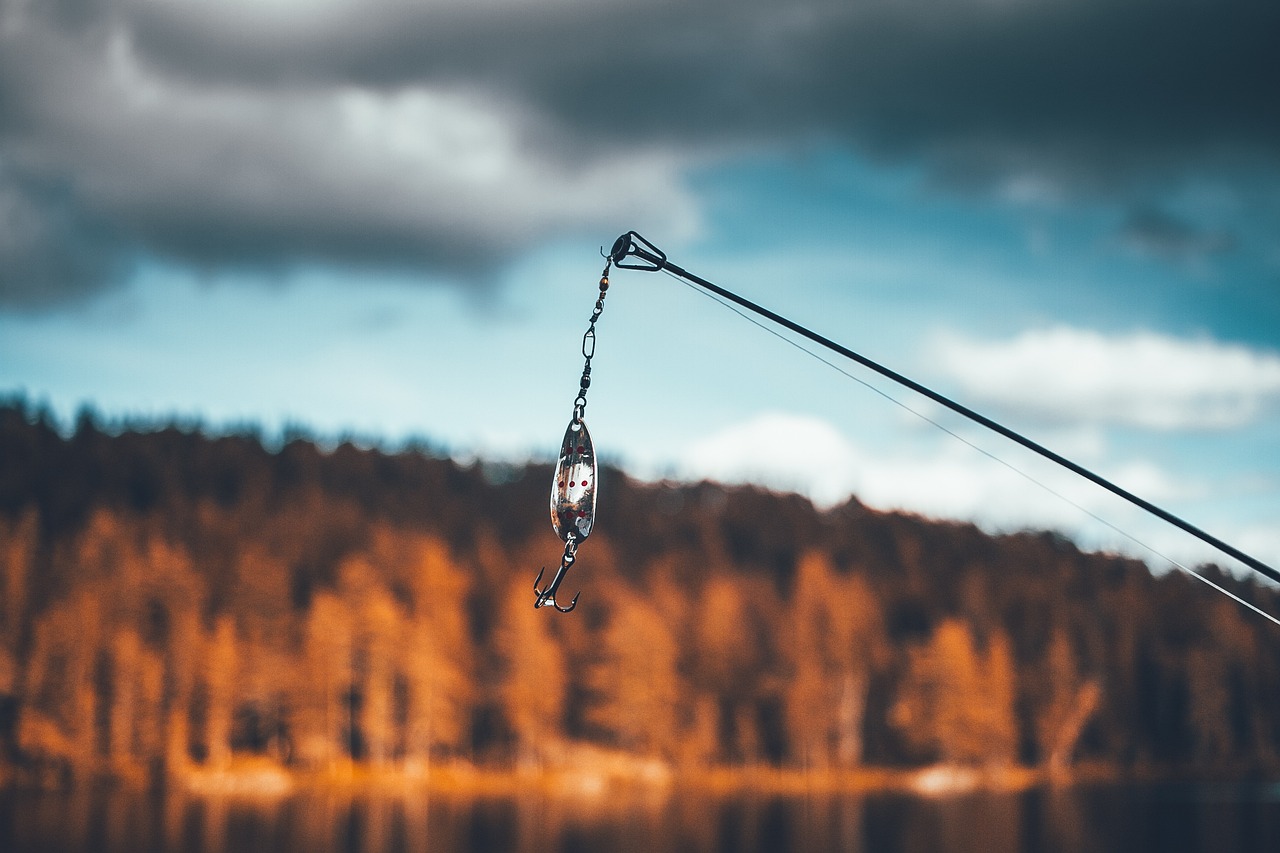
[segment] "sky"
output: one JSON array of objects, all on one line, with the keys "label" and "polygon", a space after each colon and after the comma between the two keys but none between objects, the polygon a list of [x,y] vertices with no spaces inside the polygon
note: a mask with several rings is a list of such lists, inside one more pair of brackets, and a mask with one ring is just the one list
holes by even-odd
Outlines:
[{"label": "sky", "polygon": [[[822,0],[713,2],[577,0],[0,0],[0,391],[48,407],[68,424],[85,405],[110,418],[180,419],[219,432],[256,424],[270,440],[291,430],[393,448],[418,440],[464,460],[549,461],[570,416],[604,247],[635,229],[680,265],[985,413],[1274,565],[1280,563],[1280,194],[1280,5],[1252,0]],[[1141,545],[1182,561],[1230,560],[1092,486],[851,364],[822,361],[663,273],[615,271],[598,333],[587,419],[600,455],[643,480],[716,478],[802,492],[824,507],[847,500],[980,524],[993,532],[1042,527],[1168,566]],[[626,522],[611,515],[604,481],[597,527]]]}]

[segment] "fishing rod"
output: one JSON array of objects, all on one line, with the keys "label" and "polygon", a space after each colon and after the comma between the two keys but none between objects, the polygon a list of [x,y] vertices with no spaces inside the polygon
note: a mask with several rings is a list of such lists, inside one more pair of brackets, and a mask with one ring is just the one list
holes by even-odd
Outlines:
[{"label": "fishing rod", "polygon": [[[974,410],[826,337],[688,271],[669,260],[665,253],[633,230],[620,235],[606,256],[606,266],[601,281],[601,294],[587,334],[591,336],[591,352],[594,353],[594,328],[608,284],[609,267],[650,272],[664,272],[739,306],[867,368],[1026,448],[1107,490],[1130,503],[1190,534],[1276,583],[1280,583],[1280,571],[1183,519],[1042,445]],[[559,475],[562,465],[582,464],[581,456],[565,458],[565,450],[577,423],[585,436],[585,423],[580,420],[590,373],[590,358],[588,354],[581,390],[556,472],[562,494],[564,479]],[[571,533],[566,545],[566,560],[547,591],[539,591],[537,607],[554,603],[554,592],[573,559],[570,548],[586,536],[573,538]],[[595,469],[593,449],[590,459],[589,531],[595,508]],[[559,533],[562,529],[556,515],[557,487],[552,485],[553,523]],[[576,594],[572,603],[564,612],[572,609],[577,600]],[[584,356],[587,352],[587,342],[584,336]],[[562,505],[568,497],[560,494]],[[1234,598],[1239,598],[1213,585]],[[583,510],[575,504],[575,511]]]}]

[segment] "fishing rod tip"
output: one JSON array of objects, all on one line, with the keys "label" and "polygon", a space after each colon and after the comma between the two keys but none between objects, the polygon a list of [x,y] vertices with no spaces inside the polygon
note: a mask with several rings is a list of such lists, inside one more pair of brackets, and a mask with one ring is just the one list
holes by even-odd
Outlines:
[{"label": "fishing rod tip", "polygon": [[[668,264],[666,254],[633,230],[618,237],[609,253],[609,258],[615,266],[624,269],[631,269],[651,272],[660,270]],[[628,257],[635,258],[640,262],[623,262]]]}]

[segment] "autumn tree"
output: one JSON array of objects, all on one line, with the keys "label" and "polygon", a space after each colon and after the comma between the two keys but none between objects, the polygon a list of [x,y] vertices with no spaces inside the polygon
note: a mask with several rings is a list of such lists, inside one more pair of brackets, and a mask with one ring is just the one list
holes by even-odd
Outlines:
[{"label": "autumn tree", "polygon": [[558,750],[563,741],[563,721],[567,689],[564,652],[551,632],[546,613],[536,610],[528,586],[522,582],[511,584],[503,597],[494,643],[503,663],[504,673],[499,690],[502,706],[516,741],[515,748],[517,764],[525,769],[540,766],[548,752]]},{"label": "autumn tree", "polygon": [[467,617],[466,601],[470,590],[469,576],[462,570],[441,538],[412,536],[406,542],[413,609],[398,658],[406,679],[407,701],[404,718],[407,757],[418,762],[429,762],[434,750],[455,752],[462,748],[467,736],[470,712],[475,700],[476,687],[472,675],[475,657]]},{"label": "autumn tree", "polygon": [[17,734],[18,744],[25,754],[39,761],[52,763],[70,770],[93,769],[101,755],[97,716],[100,698],[96,685],[99,658],[102,651],[102,601],[95,591],[86,589],[52,608],[35,622],[32,647],[23,685],[25,704]]},{"label": "autumn tree", "polygon": [[35,510],[29,508],[13,521],[0,515],[0,697],[13,695],[18,687],[19,666],[18,661],[19,649],[29,618],[28,595],[38,541],[38,516]]},{"label": "autumn tree", "polygon": [[225,768],[230,764],[232,755],[231,739],[234,713],[238,696],[237,680],[240,662],[240,650],[235,617],[228,613],[218,617],[207,645],[204,666],[204,683],[207,706],[203,740],[207,763],[214,768]]},{"label": "autumn tree", "polygon": [[107,704],[107,758],[113,770],[126,777],[140,778],[150,759],[160,755],[163,738],[163,665],[158,655],[147,646],[132,625],[115,628],[106,651],[108,680],[105,694],[98,699]]},{"label": "autumn tree", "polygon": [[1052,775],[1064,774],[1074,754],[1077,742],[1101,697],[1097,681],[1083,676],[1079,668],[1077,656],[1067,631],[1060,625],[1054,628],[1049,644],[1037,671],[1042,688],[1039,692],[1034,721],[1037,748],[1042,762]]},{"label": "autumn tree", "polygon": [[1245,663],[1259,657],[1254,633],[1248,624],[1239,619],[1239,608],[1233,601],[1219,600],[1202,608],[1204,632],[1183,658],[1188,688],[1188,724],[1193,744],[1193,755],[1197,765],[1219,768],[1230,765],[1241,753],[1250,754],[1252,745],[1247,743],[1248,725],[1241,725],[1241,710],[1250,704],[1245,694],[1251,689],[1247,682],[1261,675],[1262,667]]},{"label": "autumn tree", "polygon": [[928,641],[909,650],[907,666],[892,713],[893,722],[911,742],[949,764],[1007,764],[1015,758],[1018,735],[1014,704],[1016,694],[1015,673],[1007,639],[999,629],[992,633],[985,654],[979,652],[968,623],[954,618],[941,621]]},{"label": "autumn tree", "polygon": [[364,673],[363,702],[360,709],[360,725],[364,734],[366,759],[375,767],[386,767],[397,753],[396,688],[400,675],[398,670],[399,650],[405,641],[405,619],[401,610],[384,589],[374,589],[365,602],[361,616]]},{"label": "autumn tree", "polygon": [[595,699],[587,715],[588,722],[609,733],[618,746],[635,753],[670,758],[676,756],[679,737],[677,713],[683,691],[677,668],[679,651],[674,638],[661,613],[642,596],[630,590],[614,595],[608,624],[599,640],[599,654],[587,673],[587,682]]},{"label": "autumn tree", "polygon": [[346,698],[352,686],[352,661],[353,653],[352,618],[346,603],[333,591],[323,591],[314,595],[304,623],[300,665],[297,669],[294,691],[293,716],[290,725],[294,739],[294,756],[304,766],[330,768],[347,754],[343,735],[350,723]]},{"label": "autumn tree", "polygon": [[694,638],[694,668],[696,684],[709,690],[718,699],[722,732],[738,758],[747,763],[754,763],[761,755],[761,741],[756,710],[757,690],[763,667],[763,636],[756,629],[757,625],[749,605],[744,583],[718,574],[706,583],[695,611]]},{"label": "autumn tree", "polygon": [[1006,766],[1016,762],[1020,735],[1016,708],[1017,694],[1017,670],[1008,634],[1003,627],[995,626],[988,630],[986,655],[982,661],[983,673],[981,706],[984,712],[981,717],[986,744],[983,753],[984,762],[991,765]]},{"label": "autumn tree", "polygon": [[164,649],[165,663],[166,710],[167,718],[164,729],[164,763],[167,771],[172,774],[182,773],[191,766],[192,719],[199,671],[205,652],[205,636],[202,628],[198,602],[192,602],[174,612],[168,643]]},{"label": "autumn tree", "polygon": [[378,767],[387,765],[397,751],[393,706],[399,661],[399,651],[404,641],[405,617],[402,610],[386,589],[377,570],[362,556],[353,556],[343,563],[339,571],[338,590],[350,619],[352,643],[352,671],[351,694],[353,731],[352,742],[358,746],[359,756]]},{"label": "autumn tree", "polygon": [[821,769],[831,766],[850,768],[861,760],[863,719],[870,676],[884,654],[883,628],[877,598],[859,574],[839,578],[826,557],[811,551],[799,561],[786,634],[790,674],[786,695],[787,723],[792,756],[800,766]]},{"label": "autumn tree", "polygon": [[131,625],[117,630],[111,640],[109,652],[111,692],[108,725],[108,756],[113,766],[126,772],[131,769],[134,757],[135,725],[143,720],[146,715],[142,708],[144,698],[138,695],[141,684],[141,672],[142,642]]}]

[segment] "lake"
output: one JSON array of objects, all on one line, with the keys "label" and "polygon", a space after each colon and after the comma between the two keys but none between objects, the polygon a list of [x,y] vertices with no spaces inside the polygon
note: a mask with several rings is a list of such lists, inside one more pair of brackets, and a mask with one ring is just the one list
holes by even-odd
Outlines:
[{"label": "lake", "polygon": [[889,793],[824,795],[711,795],[679,789],[614,792],[594,797],[528,797],[421,794],[294,793],[271,799],[226,796],[158,796],[108,789],[66,794],[0,791],[0,852],[97,853],[258,853],[421,853],[498,851],[573,853],[577,851],[864,851],[878,853],[994,853],[1075,851],[1160,851],[1170,853],[1272,853],[1280,849],[1280,786],[1111,785],[928,797]]}]

